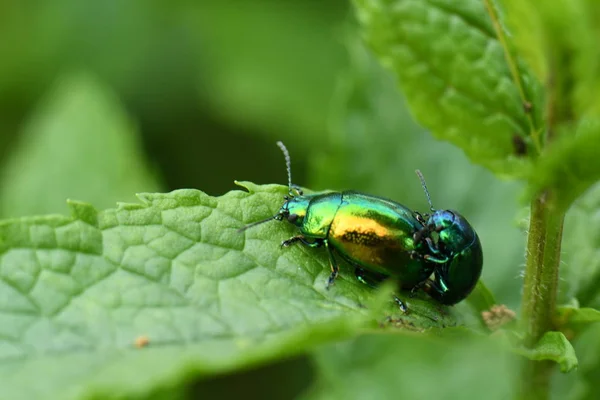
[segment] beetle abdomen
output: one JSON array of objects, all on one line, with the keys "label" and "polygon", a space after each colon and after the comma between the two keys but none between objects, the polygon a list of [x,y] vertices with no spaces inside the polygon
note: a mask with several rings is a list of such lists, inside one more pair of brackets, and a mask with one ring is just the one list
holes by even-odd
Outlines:
[{"label": "beetle abdomen", "polygon": [[340,255],[350,263],[370,271],[393,277],[399,280],[402,286],[412,287],[427,278],[431,272],[428,268],[424,268],[423,263],[411,257],[412,252],[419,249],[421,244],[415,244],[413,238],[415,232],[422,227],[409,209],[390,200],[354,192],[342,192],[342,201],[332,221],[327,239]]}]

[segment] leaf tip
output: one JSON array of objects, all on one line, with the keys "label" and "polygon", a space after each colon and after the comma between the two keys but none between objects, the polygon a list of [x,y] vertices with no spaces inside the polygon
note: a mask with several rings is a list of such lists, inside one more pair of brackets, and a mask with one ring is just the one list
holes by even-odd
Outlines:
[{"label": "leaf tip", "polygon": [[67,204],[71,212],[72,218],[85,222],[90,225],[94,226],[98,226],[98,211],[90,204],[74,200],[67,199]]},{"label": "leaf tip", "polygon": [[235,185],[236,185],[245,189],[251,194],[257,192],[257,189],[258,185],[248,181],[242,181],[234,180]]}]

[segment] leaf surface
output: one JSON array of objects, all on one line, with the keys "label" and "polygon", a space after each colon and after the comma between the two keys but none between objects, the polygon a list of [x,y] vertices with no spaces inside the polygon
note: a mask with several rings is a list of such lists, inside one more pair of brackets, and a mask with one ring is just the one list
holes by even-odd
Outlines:
[{"label": "leaf surface", "polygon": [[[180,190],[166,194],[144,194],[139,196],[143,204],[120,204],[118,208],[99,212],[86,203],[70,202],[72,217],[48,216],[8,220],[0,223],[0,385],[7,398],[61,398],[141,396],[160,387],[176,385],[193,377],[210,375],[305,351],[319,343],[353,335],[362,327],[372,326],[372,314],[365,306],[371,302],[373,290],[356,281],[351,269],[344,268],[335,285],[327,291],[325,285],[329,272],[327,255],[322,251],[297,246],[281,250],[279,243],[296,232],[290,224],[273,222],[239,233],[240,226],[276,214],[287,188],[275,185],[259,186],[243,183],[251,192],[233,191],[215,199],[197,190]],[[405,296],[412,313],[404,317],[414,326],[425,328],[457,324],[452,314],[428,300]],[[386,313],[396,309],[389,299]]]},{"label": "leaf surface", "polygon": [[528,155],[536,151],[534,144],[542,130],[541,118],[543,107],[540,84],[522,60],[516,56],[506,39],[507,34],[492,3],[473,0],[458,2],[435,0],[422,1],[412,0],[354,0],[367,41],[384,64],[396,74],[415,118],[437,137],[451,142],[464,150],[471,160],[483,165],[497,173],[523,177],[528,169],[528,159],[515,150],[515,141],[522,141]]}]

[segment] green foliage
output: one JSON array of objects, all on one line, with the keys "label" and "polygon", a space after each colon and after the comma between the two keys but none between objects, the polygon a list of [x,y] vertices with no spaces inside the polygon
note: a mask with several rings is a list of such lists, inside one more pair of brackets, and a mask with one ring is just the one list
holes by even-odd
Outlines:
[{"label": "green foliage", "polygon": [[600,60],[600,52],[595,39],[600,32],[597,21],[600,16],[600,7],[595,0],[557,0],[540,4],[515,0],[499,0],[504,8],[507,23],[511,30],[513,41],[530,64],[536,69],[538,79],[547,84],[547,91],[554,102],[562,103],[558,109],[561,117],[580,118],[590,114],[598,115],[600,103],[596,94],[600,84],[597,72],[597,64]]},{"label": "green foliage", "polygon": [[[521,1],[353,0],[354,8],[367,43],[392,74],[387,73],[358,41],[355,23],[348,23],[347,4],[330,1],[290,3],[273,0],[184,2],[170,5],[112,0],[85,6],[61,0],[35,8],[13,1],[0,6],[2,37],[0,75],[0,153],[5,161],[1,175],[0,212],[4,217],[27,216],[0,221],[0,398],[174,398],[268,396],[315,398],[453,398],[511,398],[524,383],[537,382],[517,367],[526,360],[535,360],[532,378],[551,375],[557,399],[597,398],[600,365],[598,228],[600,112],[598,66],[599,5],[593,0]],[[283,161],[272,141],[282,139],[292,150],[294,182],[313,189],[354,189],[391,198],[420,211],[428,207],[414,169],[424,172],[435,208],[458,209],[474,225],[483,243],[485,262],[482,281],[466,301],[454,307],[442,307],[423,294],[398,293],[410,308],[405,315],[390,301],[391,284],[374,291],[356,281],[351,267],[344,264],[334,287],[325,290],[329,267],[325,251],[297,246],[283,250],[279,244],[296,233],[291,225],[272,221],[239,234],[240,226],[272,216],[283,202],[284,186],[241,183],[249,191],[231,191],[217,198],[189,188],[160,195],[159,174],[170,188],[198,186],[211,194],[228,190],[234,177],[264,183],[285,181]],[[524,198],[539,205],[530,216],[527,271],[534,271],[532,285],[520,288],[524,252],[518,192],[524,187]],[[519,320],[499,327],[482,318],[497,302],[525,312]],[[542,326],[526,312],[552,309]],[[541,365],[558,366],[565,374],[534,370]],[[532,341],[526,335],[533,324],[544,333]],[[443,142],[436,141],[412,120],[405,103],[421,125]],[[522,289],[533,301],[519,304]],[[498,176],[522,179],[518,182],[499,181]],[[58,215],[67,203],[72,216]],[[291,379],[301,388],[288,391]],[[558,268],[561,239],[563,264]],[[397,78],[405,98],[394,87]]]},{"label": "green foliage", "polygon": [[562,372],[568,372],[578,367],[578,361],[572,345],[561,332],[546,332],[542,338],[537,342],[535,346],[531,348],[519,347],[516,351],[520,354],[534,361],[550,360],[558,363]]},{"label": "green foliage", "polygon": [[[352,64],[340,78],[332,106],[331,129],[322,147],[313,149],[309,187],[342,189],[353,188],[394,199],[414,209],[425,210],[429,205],[414,170],[418,168],[423,172],[436,207],[461,210],[476,227],[484,249],[486,267],[483,272],[484,279],[501,302],[514,308],[518,303],[519,282],[514,277],[519,265],[523,263],[523,240],[512,216],[516,214],[515,198],[519,189],[518,183],[498,180],[486,170],[473,167],[459,149],[433,139],[410,119],[402,96],[394,87],[394,81],[356,41],[352,35],[348,40]],[[500,240],[504,246],[494,246]],[[490,214],[489,209],[498,211]]]},{"label": "green foliage", "polygon": [[494,305],[498,304],[494,297],[492,293],[480,280],[477,285],[475,289],[472,293],[467,300],[479,313],[490,309]]},{"label": "green foliage", "polygon": [[[573,347],[562,333],[550,331],[553,326],[568,330],[577,325],[578,331],[596,320],[595,309],[578,309],[565,315],[554,314],[559,278],[561,239],[565,238],[565,277],[560,299],[594,307],[597,303],[598,272],[596,267],[598,243],[593,221],[597,210],[597,192],[594,187],[567,216],[565,235],[562,231],[564,212],[600,178],[598,144],[598,86],[597,67],[600,55],[595,44],[600,9],[595,2],[583,0],[536,3],[505,0],[497,2],[492,0],[459,2],[396,0],[354,0],[367,43],[397,78],[417,119],[437,137],[450,141],[463,149],[471,160],[501,175],[524,178],[528,184],[527,197],[533,199],[523,299],[523,319],[521,325],[527,345],[521,353],[534,360],[550,359],[559,363],[562,371],[570,371],[577,364]],[[524,396],[544,396],[537,381],[550,372],[542,370],[551,364],[536,363],[521,379],[526,382]],[[503,246],[503,241],[496,241],[495,246]]]},{"label": "green foliage", "polygon": [[140,150],[140,140],[133,124],[127,117],[113,94],[90,76],[79,74],[69,76],[59,81],[31,118],[24,130],[17,147],[10,156],[5,165],[1,184],[0,213],[6,217],[65,212],[65,192],[72,198],[95,199],[98,207],[109,207],[116,202],[134,198],[132,193],[139,191],[155,191],[160,189]]},{"label": "green foliage", "polygon": [[[280,133],[264,127],[277,126],[279,131],[289,131],[304,138],[298,145],[307,146],[307,142],[317,141],[326,129],[325,121],[329,112],[329,97],[334,88],[337,73],[344,66],[345,52],[342,42],[322,39],[328,34],[335,34],[346,18],[345,9],[348,5],[323,2],[315,9],[301,2],[289,2],[283,5],[277,0],[236,0],[227,4],[220,1],[206,1],[204,7],[192,10],[188,19],[191,29],[198,31],[206,42],[205,51],[213,57],[201,59],[201,64],[212,76],[209,82],[201,82],[200,88],[213,108],[215,114],[231,119],[234,123],[255,128],[273,140],[279,138]],[[274,31],[286,36],[286,41],[272,40]],[[302,49],[302,57],[311,62],[298,63],[298,49]]]},{"label": "green foliage", "polygon": [[[364,306],[369,301],[371,290],[344,273],[333,288],[326,291],[325,284],[329,273],[326,255],[298,247],[282,250],[278,242],[294,234],[291,225],[275,222],[241,233],[237,230],[245,224],[275,213],[287,188],[280,186],[259,186],[243,183],[251,192],[233,191],[216,199],[196,190],[181,190],[166,194],[139,194],[142,204],[125,204],[99,213],[88,204],[70,202],[72,217],[51,216],[9,220],[0,224],[2,251],[0,275],[0,332],[4,345],[0,349],[0,385],[8,398],[65,398],[85,395],[120,396],[139,395],[161,386],[178,384],[189,374],[209,375],[304,351],[328,340],[349,336],[372,317]],[[436,317],[440,313],[426,300],[405,298],[413,313],[401,319],[419,329],[457,324],[451,315]],[[394,307],[389,297],[384,312],[376,317],[383,321]],[[136,348],[136,340],[148,340],[146,348]],[[34,384],[23,384],[32,376],[38,376]]]},{"label": "green foliage", "polygon": [[562,270],[561,301],[568,304],[574,297],[582,307],[593,307],[600,308],[600,260],[598,256],[600,237],[599,225],[600,221],[598,210],[600,206],[600,186],[596,185],[577,201],[570,210],[565,221],[563,260],[565,264]]},{"label": "green foliage", "polygon": [[[540,85],[524,63],[517,59],[507,61],[506,50],[498,38],[494,23],[487,14],[484,3],[480,1],[465,1],[458,3],[400,0],[363,1],[356,0],[355,4],[368,41],[387,66],[397,75],[411,109],[418,120],[438,137],[450,141],[462,148],[471,159],[499,173],[522,177],[526,170],[525,159],[515,156],[513,146],[514,136],[530,141],[542,128],[540,120],[543,105]],[[514,82],[511,68],[515,68],[519,82]],[[526,112],[525,102],[531,106],[531,112]]]},{"label": "green foliage", "polygon": [[565,209],[595,183],[600,177],[600,151],[600,119],[593,119],[583,118],[576,127],[563,127],[559,130],[560,138],[555,142],[536,167],[530,190],[534,192],[550,187],[554,188],[558,191],[557,207]]},{"label": "green foliage", "polygon": [[582,308],[564,306],[558,309],[558,317],[563,328],[576,329],[587,328],[592,323],[600,322],[600,311],[593,308],[586,307]]},{"label": "green foliage", "polygon": [[591,399],[596,397],[598,392],[597,383],[600,376],[600,370],[598,367],[598,354],[600,351],[600,342],[598,338],[600,334],[600,324],[595,324],[590,326],[584,331],[577,335],[577,340],[573,342],[579,361],[579,368],[575,373],[563,374],[557,374],[556,398],[587,398]]},{"label": "green foliage", "polygon": [[551,187],[557,191],[557,207],[566,209],[594,183],[600,178],[599,148],[597,144],[600,139],[600,102],[597,95],[600,83],[597,72],[600,54],[595,38],[600,34],[597,21],[600,16],[600,8],[597,2],[585,0],[570,1],[562,0],[546,2],[532,12],[533,3],[510,0],[502,0],[510,27],[515,33],[514,40],[518,47],[537,53],[532,57],[528,57],[532,65],[538,65],[538,78],[547,84],[548,100],[546,106],[547,119],[554,125],[549,134],[557,139],[547,150],[533,171],[530,178],[531,194]]},{"label": "green foliage", "polygon": [[[464,399],[468,387],[468,398],[507,399],[515,390],[502,379],[489,379],[506,376],[509,369],[514,365],[515,359],[488,340],[470,335],[461,328],[451,328],[439,333],[438,337],[424,337],[420,335],[374,334],[361,336],[357,338],[318,349],[315,355],[321,379],[307,398],[325,399],[336,398],[397,398],[399,393],[408,398],[429,398]],[[425,372],[429,380],[424,381],[423,376]]]}]

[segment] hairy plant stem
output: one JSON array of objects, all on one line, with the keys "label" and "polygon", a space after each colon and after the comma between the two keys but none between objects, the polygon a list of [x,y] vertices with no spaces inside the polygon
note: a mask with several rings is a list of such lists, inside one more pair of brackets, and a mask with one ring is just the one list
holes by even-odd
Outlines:
[{"label": "hairy plant stem", "polygon": [[[558,286],[560,255],[563,225],[564,213],[554,206],[554,197],[552,192],[546,191],[537,196],[532,202],[527,249],[527,255],[522,302],[522,329],[525,334],[525,345],[532,348],[542,336],[553,328],[553,318],[555,310]],[[549,395],[549,378],[555,363],[526,360],[523,370],[520,396],[524,399],[547,399]]]}]

